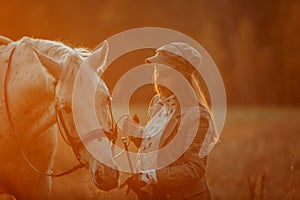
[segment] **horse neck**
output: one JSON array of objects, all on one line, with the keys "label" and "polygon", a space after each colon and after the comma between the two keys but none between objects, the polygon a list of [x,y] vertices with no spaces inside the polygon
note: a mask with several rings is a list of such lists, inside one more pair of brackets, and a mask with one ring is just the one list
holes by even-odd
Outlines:
[{"label": "horse neck", "polygon": [[[26,129],[29,135],[36,135],[40,134],[45,130],[56,123],[55,117],[54,96],[55,96],[54,89],[54,80],[52,76],[48,75],[43,67],[29,64],[19,67],[15,66],[21,63],[11,63],[11,69],[10,69],[8,82],[9,100],[10,113],[14,122],[14,128],[21,131]],[[19,45],[22,43],[28,43],[42,53],[62,63],[72,54],[76,53],[73,49],[61,43],[47,40],[35,39],[24,37],[14,45]],[[19,59],[16,55],[14,59]]]},{"label": "horse neck", "polygon": [[18,132],[22,132],[26,131],[27,136],[33,135],[37,136],[42,133],[50,127],[54,125],[55,121],[54,98],[54,78],[48,75],[42,67],[35,64],[34,65],[18,63],[17,61],[18,57],[17,56],[12,59],[8,74],[6,86],[7,94],[7,103],[9,110],[9,115],[11,116],[13,129]]}]

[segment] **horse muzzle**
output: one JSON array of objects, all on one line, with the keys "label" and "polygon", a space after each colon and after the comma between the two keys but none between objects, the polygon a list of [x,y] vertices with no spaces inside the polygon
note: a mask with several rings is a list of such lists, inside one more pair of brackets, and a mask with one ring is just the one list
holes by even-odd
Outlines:
[{"label": "horse muzzle", "polygon": [[105,165],[104,164],[101,168],[101,169],[96,170],[93,175],[93,179],[96,186],[101,190],[105,191],[109,191],[117,187],[118,187],[119,173],[120,172],[116,169],[111,168]]}]

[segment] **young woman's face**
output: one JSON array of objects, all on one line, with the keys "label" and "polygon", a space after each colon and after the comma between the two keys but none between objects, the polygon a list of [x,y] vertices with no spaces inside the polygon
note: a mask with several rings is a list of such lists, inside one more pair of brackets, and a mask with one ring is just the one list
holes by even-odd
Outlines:
[{"label": "young woman's face", "polygon": [[173,94],[171,90],[169,89],[176,87],[178,83],[176,76],[174,76],[175,71],[173,69],[163,70],[159,70],[155,69],[154,72],[154,85],[156,92],[165,97],[169,96]]}]

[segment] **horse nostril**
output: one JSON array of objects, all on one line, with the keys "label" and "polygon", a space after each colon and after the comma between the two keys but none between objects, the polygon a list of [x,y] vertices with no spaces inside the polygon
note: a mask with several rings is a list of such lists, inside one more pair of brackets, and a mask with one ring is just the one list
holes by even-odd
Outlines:
[{"label": "horse nostril", "polygon": [[117,187],[118,187],[119,171],[115,169],[109,168],[111,167],[104,166],[104,167],[95,171],[94,176],[94,181],[97,187],[102,190],[107,191],[108,191]]}]

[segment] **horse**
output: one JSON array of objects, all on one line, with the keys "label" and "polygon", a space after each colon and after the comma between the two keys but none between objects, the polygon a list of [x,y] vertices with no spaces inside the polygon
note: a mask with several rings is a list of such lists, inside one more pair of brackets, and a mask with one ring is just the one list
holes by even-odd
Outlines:
[{"label": "horse", "polygon": [[[110,95],[106,85],[100,77],[105,69],[108,50],[108,46],[106,42],[97,50],[90,52],[81,48],[72,48],[59,42],[24,37],[16,42],[4,37],[0,37],[0,125],[0,194],[9,194],[18,199],[48,199],[51,191],[51,177],[57,142],[57,132],[61,133],[65,141],[70,146],[80,163],[78,167],[85,167],[89,169],[94,183],[100,190],[108,191],[118,186],[119,172],[111,148],[110,136],[114,134],[110,103]],[[83,62],[89,62],[91,67],[84,69],[91,74],[96,86],[95,102],[97,109],[97,119],[102,128],[98,130],[101,139],[95,137],[95,142],[104,149],[99,156],[106,160],[105,164],[96,159],[84,146],[77,132],[73,117],[72,104],[72,95],[75,78],[80,67]],[[80,116],[83,122],[89,123],[90,116],[85,113],[89,105],[82,103],[78,109],[82,110],[83,116]]]}]

